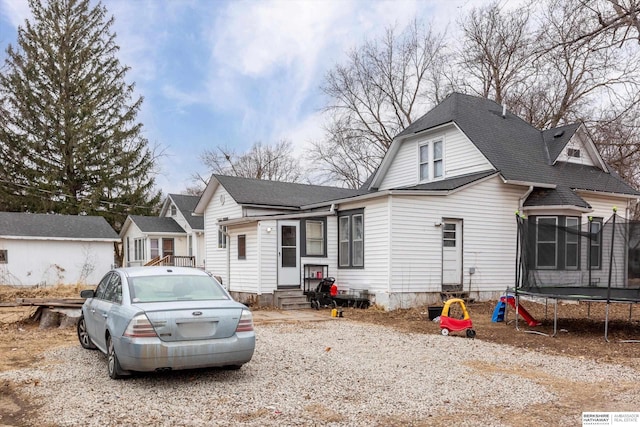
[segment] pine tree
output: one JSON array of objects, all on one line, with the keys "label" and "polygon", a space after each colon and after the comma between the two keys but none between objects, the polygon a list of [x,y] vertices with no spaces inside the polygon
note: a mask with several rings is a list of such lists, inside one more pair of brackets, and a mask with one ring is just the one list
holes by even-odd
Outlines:
[{"label": "pine tree", "polygon": [[115,18],[108,18],[106,8],[100,4],[90,8],[89,0],[28,0],[34,18],[18,28],[17,48],[8,46],[6,62],[0,73],[0,210],[103,215],[118,231],[127,214],[148,214],[159,204],[160,194],[154,187],[154,170],[156,159],[142,133],[142,124],[136,121],[143,97],[134,98],[134,85],[124,82],[128,67],[121,65],[117,57],[118,48],[111,28]]}]

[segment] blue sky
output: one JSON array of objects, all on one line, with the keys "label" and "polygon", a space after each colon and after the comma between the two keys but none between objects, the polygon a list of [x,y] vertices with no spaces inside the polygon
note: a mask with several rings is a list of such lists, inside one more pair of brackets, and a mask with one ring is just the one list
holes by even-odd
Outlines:
[{"label": "blue sky", "polygon": [[[257,141],[272,143],[285,139],[291,140],[297,153],[302,153],[311,141],[321,139],[323,118],[320,110],[327,101],[319,88],[325,73],[337,63],[344,62],[346,52],[366,40],[381,36],[385,28],[392,25],[401,30],[415,17],[432,24],[441,31],[467,7],[484,4],[485,0],[413,0],[375,1],[368,0],[244,1],[190,0],[105,0],[101,2],[115,18],[116,43],[120,46],[120,61],[132,68],[126,80],[136,83],[137,92],[145,98],[139,120],[144,124],[145,134],[151,144],[165,150],[159,165],[157,185],[164,193],[179,193],[192,184],[190,177],[194,172],[209,176],[198,156],[207,148],[225,146],[245,150]],[[0,61],[4,62],[6,46],[16,44],[17,27],[31,16],[26,0],[0,0]]]}]

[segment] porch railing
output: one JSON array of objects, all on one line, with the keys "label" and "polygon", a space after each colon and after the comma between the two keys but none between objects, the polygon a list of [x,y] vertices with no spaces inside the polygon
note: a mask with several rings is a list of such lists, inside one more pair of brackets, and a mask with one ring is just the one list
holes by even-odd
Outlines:
[{"label": "porch railing", "polygon": [[144,265],[146,266],[166,266],[189,267],[196,267],[195,256],[183,256],[167,255],[163,257],[156,257],[151,260]]}]

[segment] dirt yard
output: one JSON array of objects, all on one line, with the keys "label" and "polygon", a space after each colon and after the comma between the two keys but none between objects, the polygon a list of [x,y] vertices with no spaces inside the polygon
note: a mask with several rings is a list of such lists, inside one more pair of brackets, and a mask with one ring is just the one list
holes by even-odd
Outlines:
[{"label": "dirt yard", "polygon": [[[609,309],[609,343],[604,340],[604,329],[605,303],[560,303],[558,307],[558,335],[552,338],[554,306],[522,300],[522,305],[543,325],[530,329],[522,319],[518,322],[520,331],[515,329],[513,310],[509,308],[507,315],[508,322],[494,323],[490,320],[496,303],[474,303],[467,306],[477,333],[476,339],[530,350],[545,354],[561,355],[623,365],[640,370],[640,343],[621,342],[625,340],[640,340],[640,307],[623,304],[610,304]],[[41,330],[36,322],[29,319],[36,309],[29,307],[0,307],[0,371],[24,368],[37,364],[43,357],[43,352],[54,347],[77,345],[75,328]],[[428,319],[427,307],[386,312],[375,307],[364,309],[343,308],[343,316],[350,320],[390,326],[410,333],[440,334],[439,324]],[[29,412],[37,410],[36,402],[25,402],[13,384],[0,382],[0,414],[4,414],[0,424],[11,425],[20,425],[19,419],[29,419]],[[536,423],[552,425],[562,411],[572,407],[583,407],[586,400],[595,398],[593,394],[585,394],[583,390],[565,390],[558,384],[558,392],[564,393],[560,403],[556,409],[542,408],[534,415]],[[26,291],[0,285],[0,302],[13,302],[17,298],[78,298],[81,288],[59,288],[39,289]],[[463,332],[452,332],[452,339],[466,339]],[[534,330],[545,334],[526,333],[527,330]],[[609,410],[624,410],[614,406]],[[531,418],[521,422],[529,424]]]}]

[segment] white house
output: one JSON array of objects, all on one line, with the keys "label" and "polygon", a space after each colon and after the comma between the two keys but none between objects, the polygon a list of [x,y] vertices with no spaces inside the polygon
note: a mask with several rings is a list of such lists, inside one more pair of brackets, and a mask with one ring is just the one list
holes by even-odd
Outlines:
[{"label": "white house", "polygon": [[123,244],[123,266],[136,266],[154,264],[188,266],[204,268],[205,264],[204,249],[204,222],[202,216],[191,215],[200,197],[196,196],[173,194],[169,194],[166,199],[158,216],[145,216],[131,215],[127,217],[120,233]]},{"label": "white house", "polygon": [[97,284],[102,276],[114,266],[114,244],[120,241],[119,237],[103,217],[95,216],[77,216],[0,212],[0,284],[18,286],[46,286],[62,284]]},{"label": "white house", "polygon": [[[290,289],[308,290],[316,285],[318,276],[334,276],[340,290],[367,290],[374,302],[388,309],[421,305],[439,300],[442,291],[464,291],[480,301],[494,298],[515,282],[517,220],[514,214],[517,210],[534,222],[540,218],[561,225],[586,222],[587,215],[598,221],[607,220],[615,205],[623,217],[640,194],[617,176],[604,162],[582,124],[573,124],[541,132],[491,100],[454,93],[396,137],[377,171],[360,190],[354,190],[264,181],[213,175],[194,212],[204,216],[207,269],[223,277],[226,287],[240,299],[252,294],[269,303],[276,291]],[[548,249],[561,253],[560,242],[544,242]],[[566,268],[558,263],[553,268]]]}]

